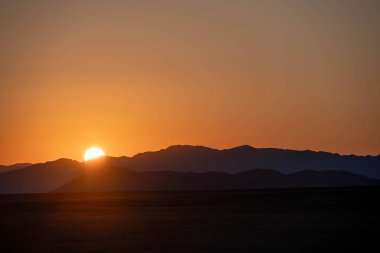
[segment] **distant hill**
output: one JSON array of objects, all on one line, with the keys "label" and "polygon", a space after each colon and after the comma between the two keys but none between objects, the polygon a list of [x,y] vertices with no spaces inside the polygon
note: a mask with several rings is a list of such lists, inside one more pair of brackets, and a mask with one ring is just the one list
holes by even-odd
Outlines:
[{"label": "distant hill", "polygon": [[115,167],[121,167],[136,171],[161,171],[166,170],[188,172],[186,171],[199,172],[205,172],[214,171],[232,173],[236,173],[256,168],[262,168],[275,170],[286,174],[304,170],[313,170],[317,171],[328,170],[333,170],[346,171],[372,178],[380,179],[380,156],[366,156],[342,155],[324,152],[287,150],[268,148],[254,148],[248,145],[235,147],[235,148],[220,150],[199,146],[178,145],[154,152],[147,152],[136,155],[132,157],[109,157],[110,163]]},{"label": "distant hill", "polygon": [[201,173],[164,171],[136,172],[121,168],[102,168],[84,174],[80,177],[53,191],[54,192],[110,192],[133,191],[172,191],[195,190],[215,190],[238,189],[279,188],[310,187],[338,187],[349,186],[380,185],[380,180],[376,180],[353,174],[348,172],[334,171],[328,171],[318,172],[309,170],[285,175],[279,172],[272,170],[256,169],[235,174],[234,175],[221,172],[213,172]]},{"label": "distant hill", "polygon": [[56,161],[39,164],[35,164],[22,169],[10,171],[4,173],[0,173],[0,193],[4,194],[9,193],[39,193],[48,192],[74,179],[82,174],[82,164],[76,161],[67,159],[60,159]]},{"label": "distant hill", "polygon": [[16,170],[25,168],[33,164],[29,163],[16,163],[18,164],[10,165],[0,165],[0,173]]}]

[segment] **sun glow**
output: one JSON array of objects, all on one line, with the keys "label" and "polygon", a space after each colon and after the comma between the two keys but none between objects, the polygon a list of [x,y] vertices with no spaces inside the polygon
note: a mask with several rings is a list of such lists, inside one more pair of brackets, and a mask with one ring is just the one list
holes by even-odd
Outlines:
[{"label": "sun glow", "polygon": [[93,147],[88,149],[87,149],[84,154],[84,160],[87,161],[93,159],[98,158],[105,155],[104,151],[101,149],[97,147]]}]

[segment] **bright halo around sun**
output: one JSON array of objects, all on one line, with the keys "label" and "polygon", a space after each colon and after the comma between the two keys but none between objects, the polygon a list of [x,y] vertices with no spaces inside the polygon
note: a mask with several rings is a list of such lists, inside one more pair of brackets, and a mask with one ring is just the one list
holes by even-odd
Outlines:
[{"label": "bright halo around sun", "polygon": [[105,155],[105,152],[101,149],[97,147],[94,147],[87,149],[84,154],[84,160],[87,161],[93,159],[95,159],[101,157]]}]

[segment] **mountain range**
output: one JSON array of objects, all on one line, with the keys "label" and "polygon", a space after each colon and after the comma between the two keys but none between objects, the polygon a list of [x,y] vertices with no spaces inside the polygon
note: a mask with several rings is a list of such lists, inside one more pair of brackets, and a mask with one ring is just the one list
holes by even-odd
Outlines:
[{"label": "mountain range", "polygon": [[173,190],[211,190],[234,189],[277,188],[304,187],[329,187],[375,185],[380,185],[380,156],[368,156],[342,155],[325,152],[287,150],[268,148],[256,148],[246,145],[229,149],[219,150],[201,146],[177,145],[158,151],[141,153],[131,157],[106,157],[83,163],[68,159],[61,159],[51,162],[36,164],[22,164],[11,166],[2,166],[0,172],[0,193],[79,192],[126,191]]},{"label": "mountain range", "polygon": [[342,170],[372,178],[380,179],[380,155],[376,156],[366,156],[342,155],[325,152],[288,150],[271,148],[255,148],[247,145],[235,147],[230,149],[219,150],[201,146],[177,145],[154,152],[147,152],[138,154],[132,157],[116,157],[110,158],[113,166],[118,167],[123,167],[138,171],[159,171],[161,170],[203,172],[216,171],[230,173],[237,173],[255,168],[272,169],[287,174],[304,170],[313,170],[317,171],[328,170]]}]

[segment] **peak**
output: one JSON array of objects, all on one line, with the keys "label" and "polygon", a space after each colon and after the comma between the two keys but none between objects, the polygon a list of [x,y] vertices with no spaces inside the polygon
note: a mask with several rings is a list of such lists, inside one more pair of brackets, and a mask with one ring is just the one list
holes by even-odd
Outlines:
[{"label": "peak", "polygon": [[50,161],[53,162],[60,162],[71,163],[75,162],[73,163],[78,163],[78,161],[72,159],[66,158],[61,158],[54,161]]},{"label": "peak", "polygon": [[78,161],[66,158],[61,158],[53,161],[49,161],[43,164],[68,164],[79,163]]},{"label": "peak", "polygon": [[248,151],[255,150],[255,148],[249,145],[240,145],[242,146],[237,146],[230,149],[228,150],[233,150]]},{"label": "peak", "polygon": [[203,146],[184,145],[172,145],[165,149],[166,150],[170,150],[168,151],[172,150],[174,151],[181,150],[179,151],[186,150],[196,150],[194,149],[201,150],[211,150],[211,148]]}]

